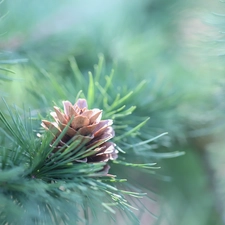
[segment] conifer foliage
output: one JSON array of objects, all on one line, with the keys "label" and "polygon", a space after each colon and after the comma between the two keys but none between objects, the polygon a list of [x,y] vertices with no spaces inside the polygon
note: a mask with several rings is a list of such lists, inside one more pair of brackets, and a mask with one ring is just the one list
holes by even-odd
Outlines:
[{"label": "conifer foliage", "polygon": [[[0,169],[0,224],[103,224],[107,221],[113,224],[121,215],[129,223],[136,224],[140,223],[136,213],[137,208],[135,203],[131,203],[128,199],[137,198],[143,198],[145,194],[132,184],[128,182],[126,177],[120,177],[120,167],[133,168],[152,173],[157,169],[150,154],[146,154],[144,159],[138,152],[139,146],[146,151],[150,151],[150,142],[156,138],[144,140],[139,132],[145,124],[148,119],[131,115],[136,107],[130,106],[131,96],[137,94],[141,86],[124,96],[116,95],[114,100],[109,88],[112,83],[112,72],[111,77],[105,76],[106,83],[99,82],[104,76],[101,71],[101,62],[97,66],[99,75],[89,73],[89,84],[85,86],[83,92],[78,92],[75,104],[63,99],[63,110],[56,106],[53,112],[49,106],[51,117],[47,116],[33,115],[32,109],[27,110],[9,106],[3,98],[4,106],[0,113],[1,132]],[[139,164],[126,161],[126,154],[129,160],[136,157],[142,158],[143,162]],[[79,79],[84,84],[86,77],[76,71],[74,76]],[[135,142],[137,147],[131,148],[131,144]],[[88,109],[89,102],[93,109]],[[67,88],[64,84],[66,96]],[[55,80],[55,84],[61,85]],[[62,99],[59,95],[55,97]],[[141,121],[138,125],[136,121]]]}]

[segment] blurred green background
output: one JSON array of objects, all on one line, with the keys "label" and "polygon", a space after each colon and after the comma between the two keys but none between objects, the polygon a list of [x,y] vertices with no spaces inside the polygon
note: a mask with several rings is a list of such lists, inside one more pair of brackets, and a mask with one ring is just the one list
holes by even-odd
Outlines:
[{"label": "blurred green background", "polygon": [[[176,158],[159,159],[163,179],[157,182],[157,191],[161,196],[158,204],[160,209],[155,213],[160,216],[157,221],[146,215],[142,215],[141,224],[204,225],[225,224],[225,211],[223,183],[225,165],[224,150],[225,119],[224,112],[225,108],[224,99],[224,40],[223,35],[225,22],[222,15],[225,11],[225,3],[218,1],[186,0],[158,0],[102,1],[98,0],[88,1],[65,1],[49,0],[45,1],[23,0],[6,0],[0,4],[0,47],[1,51],[0,58],[3,67],[12,70],[14,74],[10,72],[4,73],[4,79],[0,84],[1,88],[0,92],[9,104],[15,104],[21,107],[25,104],[35,112],[45,112],[53,101],[60,102],[59,96],[74,101],[80,86],[76,83],[71,83],[72,70],[70,64],[74,57],[80,70],[87,76],[87,72],[97,63],[99,55],[105,57],[104,70],[106,74],[110,73],[111,67],[115,69],[113,88],[122,93],[127,93],[144,80],[146,84],[138,95],[134,97],[132,104],[137,106],[134,115],[151,117],[147,125],[148,134],[156,136],[164,132],[170,133],[157,141],[157,152],[183,151],[187,154]],[[55,89],[54,80],[62,83],[62,88],[69,82],[71,87],[68,91],[72,96],[64,96],[60,89]],[[137,174],[137,179],[144,188],[152,183]],[[146,207],[152,210],[152,205],[146,202]],[[5,106],[0,102],[1,107]]]}]

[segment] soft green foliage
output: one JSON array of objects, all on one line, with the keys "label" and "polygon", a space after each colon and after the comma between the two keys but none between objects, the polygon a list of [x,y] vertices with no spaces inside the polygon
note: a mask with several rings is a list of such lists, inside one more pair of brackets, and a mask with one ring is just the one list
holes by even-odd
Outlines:
[{"label": "soft green foliage", "polygon": [[[11,177],[13,182],[18,188],[17,201],[2,197],[2,202],[9,207],[1,215],[23,214],[27,224],[40,222],[44,224],[71,223],[67,218],[89,218],[90,224],[109,223],[109,216],[113,224],[155,224],[154,216],[145,218],[146,214],[159,214],[155,206],[162,208],[158,224],[194,225],[219,224],[223,213],[218,210],[222,204],[218,200],[221,196],[216,196],[214,175],[211,171],[211,162],[217,166],[212,167],[217,171],[219,158],[213,159],[207,149],[214,149],[211,144],[216,141],[220,153],[223,147],[218,138],[223,139],[224,127],[224,70],[223,61],[224,3],[217,1],[205,2],[201,0],[194,1],[172,0],[150,0],[122,2],[118,0],[105,2],[96,0],[90,2],[69,0],[65,2],[48,0],[43,3],[24,0],[5,0],[1,5],[0,11],[1,49],[1,92],[7,104],[0,100],[2,116],[1,129],[4,133],[1,137],[2,161],[4,169],[2,180],[5,186],[6,177]],[[111,163],[110,173],[117,175],[117,179],[89,176],[104,165],[87,165],[82,168],[73,168],[65,159],[58,166],[65,172],[52,171],[55,166],[49,162],[44,166],[46,158],[51,150],[49,146],[51,140],[45,135],[40,139],[35,134],[44,132],[40,128],[40,119],[49,119],[49,112],[54,104],[62,109],[62,100],[76,101],[80,97],[87,97],[89,106],[102,109],[104,119],[113,119],[116,135],[114,139],[120,152],[118,160]],[[67,171],[81,175],[75,182],[67,183],[63,180]],[[165,208],[155,201],[154,191],[165,195]],[[26,203],[30,213],[25,215],[19,201]],[[43,153],[43,155],[28,157],[22,154],[22,149],[30,155],[31,148],[34,154]],[[48,183],[51,178],[60,176],[63,181]],[[144,198],[138,198],[140,193],[148,193]],[[139,211],[129,208],[126,199],[132,207],[136,207]],[[153,204],[144,201],[151,197]],[[6,105],[17,105],[8,110]],[[14,159],[17,167],[10,161],[10,157]],[[20,147],[24,141],[30,145]],[[15,220],[10,215],[7,220]],[[33,202],[37,203],[36,208],[32,206]],[[120,221],[125,213],[126,219]],[[131,191],[125,194],[122,190]],[[220,174],[217,179],[222,179]]]},{"label": "soft green foliage", "polygon": [[[32,109],[28,114],[17,108],[12,109],[5,103],[7,110],[1,111],[0,118],[2,125],[1,170],[1,176],[0,180],[2,188],[2,194],[1,198],[6,200],[2,207],[6,209],[10,206],[10,210],[2,210],[1,219],[2,223],[23,224],[49,224],[57,223],[72,224],[79,221],[86,220],[90,222],[94,219],[93,224],[100,223],[103,211],[108,211],[107,215],[111,218],[116,211],[123,211],[128,216],[129,220],[138,223],[138,219],[132,211],[132,207],[123,195],[141,198],[143,194],[130,191],[136,187],[128,183],[124,191],[117,187],[119,183],[127,181],[110,177],[102,177],[101,171],[106,163],[84,164],[86,163],[74,164],[74,160],[79,159],[79,153],[80,147],[78,142],[68,143],[62,149],[64,153],[56,153],[52,154],[54,147],[64,135],[68,127],[67,126],[51,146],[52,138],[48,132],[43,134],[39,139],[33,131],[38,129],[36,122],[40,120],[36,114],[32,115]],[[93,75],[89,72],[89,83],[78,69],[74,70],[74,75],[75,79],[81,81],[76,84],[77,90],[83,89],[83,91],[78,93],[76,98],[81,97],[87,98],[88,104],[100,108],[105,109],[103,114],[104,118],[111,118],[114,122],[114,127],[116,135],[114,141],[121,152],[118,159],[111,166],[116,176],[118,172],[117,166],[121,166],[134,168],[138,168],[149,173],[154,173],[155,169],[160,169],[153,161],[155,157],[152,156],[149,143],[157,138],[150,138],[146,140],[141,136],[140,129],[142,129],[148,120],[133,114],[136,106],[129,106],[131,96],[137,94],[144,83],[140,84],[137,88],[123,96],[114,92],[111,87],[113,83],[113,71],[109,77],[102,74],[102,68],[103,58],[100,57],[99,63]],[[70,92],[74,89],[71,85],[72,81],[63,83],[59,81],[60,77],[50,77],[44,72],[46,89],[43,85],[38,91],[34,92],[34,88],[30,87],[35,98],[43,99],[41,95],[49,97],[54,101],[64,100],[66,96],[71,96]],[[139,156],[140,160],[142,159],[143,163],[132,163],[132,159]],[[53,86],[51,89],[47,88],[49,78]],[[72,68],[76,67],[76,63],[73,58],[69,60],[73,62]],[[86,149],[84,153],[87,154],[93,149]],[[141,157],[140,150],[145,157]],[[50,103],[50,98],[45,100]],[[152,154],[157,157],[157,154]]]}]

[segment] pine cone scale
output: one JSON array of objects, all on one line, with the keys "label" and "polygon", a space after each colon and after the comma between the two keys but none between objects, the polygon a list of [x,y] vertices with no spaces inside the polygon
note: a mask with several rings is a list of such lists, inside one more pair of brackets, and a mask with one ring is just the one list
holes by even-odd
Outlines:
[{"label": "pine cone scale", "polygon": [[58,107],[54,107],[55,112],[56,114],[55,118],[57,118],[60,122],[65,124],[67,121],[65,118],[65,115],[62,113],[60,111]]},{"label": "pine cone scale", "polygon": [[90,117],[90,122],[92,125],[95,121],[95,123],[99,123],[101,119],[102,115],[102,111],[101,110],[99,111],[95,113],[94,113],[92,117]]},{"label": "pine cone scale", "polygon": [[73,119],[71,123],[72,127],[76,130],[78,129],[86,126],[89,125],[89,119],[87,117],[79,115],[80,116],[77,116]]},{"label": "pine cone scale", "polygon": [[[72,137],[77,134],[77,131],[74,129],[70,127],[68,127],[67,130],[66,134],[71,137]],[[59,126],[61,130],[65,129],[67,125],[65,124],[61,124],[63,123],[59,122]]]}]

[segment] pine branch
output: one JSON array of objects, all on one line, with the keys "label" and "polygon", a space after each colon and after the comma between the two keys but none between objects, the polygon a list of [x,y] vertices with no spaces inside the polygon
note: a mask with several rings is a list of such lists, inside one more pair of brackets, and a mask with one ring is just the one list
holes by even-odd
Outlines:
[{"label": "pine branch", "polygon": [[[113,214],[123,213],[131,221],[135,224],[140,224],[135,212],[137,209],[126,199],[143,197],[144,193],[133,192],[134,186],[130,184],[124,179],[116,179],[117,172],[120,167],[138,169],[145,174],[149,173],[154,174],[159,167],[154,162],[154,158],[161,157],[158,153],[151,152],[150,143],[157,139],[148,136],[147,141],[141,135],[148,118],[134,115],[136,107],[131,105],[133,96],[139,93],[145,83],[144,81],[134,90],[124,95],[117,94],[112,88],[113,74],[105,77],[101,70],[104,60],[100,58],[98,66],[95,66],[95,74],[89,73],[89,81],[87,86],[86,78],[79,70],[74,59],[70,58],[75,75],[75,79],[79,80],[79,84],[75,82],[75,87],[80,90],[76,96],[77,103],[73,106],[69,101],[64,101],[64,112],[58,107],[54,107],[55,112],[50,112],[55,122],[49,121],[42,117],[42,125],[48,130],[40,130],[38,136],[34,132],[33,118],[30,113],[23,112],[16,107],[12,108],[5,103],[8,112],[0,112],[0,121],[3,125],[1,131],[3,135],[0,157],[1,173],[0,182],[2,189],[2,199],[5,199],[4,205],[5,209],[10,206],[12,210],[2,210],[2,221],[17,224],[53,224],[57,223],[72,224],[71,221],[93,223],[94,218],[98,222],[104,211],[108,220],[113,221]],[[87,110],[86,114],[95,113],[102,114],[102,108],[104,121],[113,121],[113,127],[116,136],[111,140],[116,144],[113,154],[119,154],[118,160],[110,164],[114,175],[108,174],[109,167],[108,160],[92,161],[103,145],[113,145],[107,142],[114,136],[112,131],[105,137],[94,142],[90,142],[92,135],[82,137],[78,131],[73,130],[74,122],[81,115]],[[31,85],[33,95],[41,100],[49,96],[55,96],[54,101],[65,100],[65,96],[71,96],[70,90],[74,90],[71,82],[59,82],[58,77],[54,77],[43,71],[42,76],[53,84],[50,88],[36,91]],[[87,97],[89,104],[97,108],[88,111],[82,98]],[[125,190],[119,188],[122,181],[127,183],[129,188]],[[141,163],[132,162],[128,159],[137,158],[141,159]],[[67,135],[73,133],[73,138],[68,139]],[[18,214],[24,215],[17,221]],[[110,127],[112,122],[108,122],[106,128]],[[157,136],[162,137],[165,133]]]}]

